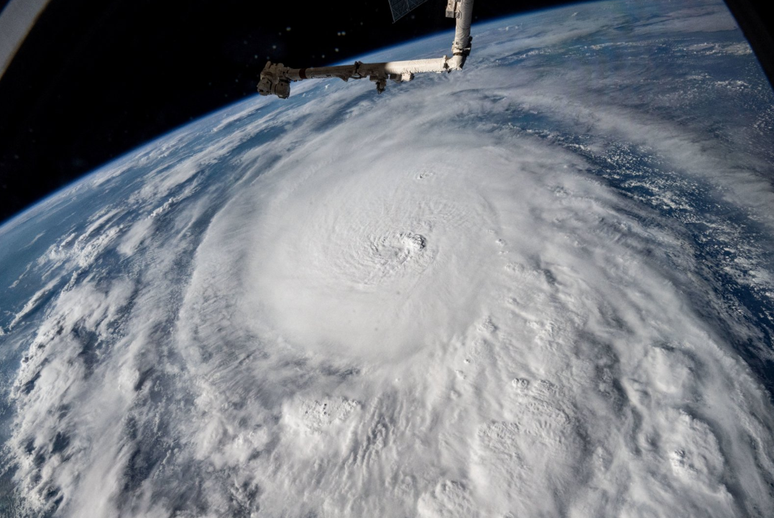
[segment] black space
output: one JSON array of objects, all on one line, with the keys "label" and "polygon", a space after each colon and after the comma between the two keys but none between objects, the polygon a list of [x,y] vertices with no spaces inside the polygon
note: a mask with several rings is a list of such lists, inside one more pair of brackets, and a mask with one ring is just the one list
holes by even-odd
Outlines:
[{"label": "black space", "polygon": [[[0,82],[0,222],[86,173],[141,144],[202,115],[255,93],[257,77],[267,58],[297,67],[317,66],[339,61],[427,34],[453,28],[453,21],[443,17],[446,0],[431,0],[393,25],[387,0],[361,0],[351,3],[297,1],[262,2],[250,0],[51,0]],[[759,0],[727,0],[771,77],[772,31],[763,21]],[[563,0],[475,1],[474,14],[478,21],[571,2]]]}]

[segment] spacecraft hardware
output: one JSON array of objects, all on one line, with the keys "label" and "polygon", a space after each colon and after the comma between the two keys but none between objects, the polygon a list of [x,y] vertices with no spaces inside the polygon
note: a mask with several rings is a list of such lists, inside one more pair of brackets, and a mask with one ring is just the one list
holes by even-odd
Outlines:
[{"label": "spacecraft hardware", "polygon": [[[381,93],[385,90],[388,79],[398,83],[412,80],[415,74],[432,72],[439,73],[462,69],[471,49],[470,26],[471,28],[473,0],[448,0],[446,11],[447,17],[456,19],[456,29],[451,51],[451,58],[445,55],[438,58],[377,63],[364,63],[357,61],[351,65],[347,65],[294,69],[279,63],[267,62],[260,75],[257,89],[260,95],[275,95],[283,99],[290,96],[290,82],[319,78],[339,78],[343,80],[368,78],[376,84],[377,92]],[[389,0],[394,22],[428,0]]]}]

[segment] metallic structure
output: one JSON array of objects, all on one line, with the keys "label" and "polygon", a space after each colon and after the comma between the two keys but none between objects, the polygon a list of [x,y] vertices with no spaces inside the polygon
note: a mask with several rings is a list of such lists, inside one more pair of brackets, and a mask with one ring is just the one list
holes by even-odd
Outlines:
[{"label": "metallic structure", "polygon": [[427,1],[428,0],[390,0],[390,7],[394,22],[401,18],[413,10]]},{"label": "metallic structure", "polygon": [[[262,95],[275,95],[283,99],[290,96],[290,82],[307,79],[336,77],[343,80],[368,78],[376,84],[377,92],[381,93],[385,90],[388,78],[398,83],[412,80],[415,74],[432,72],[439,73],[462,69],[471,49],[471,41],[470,30],[472,19],[473,0],[448,0],[446,11],[447,17],[456,19],[456,28],[451,57],[444,56],[432,59],[371,63],[356,62],[352,65],[348,65],[295,69],[287,67],[280,63],[267,62],[260,75],[257,91]],[[394,20],[398,19],[427,0],[389,0]]]}]

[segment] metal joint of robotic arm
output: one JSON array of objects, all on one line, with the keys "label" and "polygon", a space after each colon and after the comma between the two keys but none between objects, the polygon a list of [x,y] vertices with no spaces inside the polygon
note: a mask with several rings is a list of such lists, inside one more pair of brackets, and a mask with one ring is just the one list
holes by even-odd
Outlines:
[{"label": "metal joint of robotic arm", "polygon": [[288,78],[288,72],[289,68],[280,63],[275,64],[270,61],[268,61],[261,73],[257,88],[259,94],[264,96],[275,95],[283,100],[290,96],[290,85],[291,79]]}]

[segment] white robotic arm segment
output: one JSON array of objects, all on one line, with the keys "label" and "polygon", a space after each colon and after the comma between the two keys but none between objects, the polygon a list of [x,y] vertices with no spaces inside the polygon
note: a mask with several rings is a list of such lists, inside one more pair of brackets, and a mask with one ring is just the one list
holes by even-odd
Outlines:
[{"label": "white robotic arm segment", "polygon": [[447,7],[447,17],[451,17],[456,18],[455,38],[452,45],[453,59],[457,59],[459,70],[463,67],[466,59],[470,52],[472,39],[470,35],[470,31],[472,22],[472,10],[473,0],[449,0]]},{"label": "white robotic arm segment", "polygon": [[290,91],[290,82],[316,78],[339,78],[343,80],[368,78],[377,83],[377,90],[380,94],[385,88],[387,78],[397,82],[411,81],[416,73],[443,72],[451,70],[453,59],[444,57],[432,59],[373,63],[356,62],[352,65],[295,69],[279,64],[268,62],[262,72],[258,84],[258,92],[262,95],[276,95],[281,98],[288,98]]},{"label": "white robotic arm segment", "polygon": [[358,61],[351,65],[297,69],[286,67],[280,63],[268,62],[261,73],[257,89],[260,95],[275,95],[283,99],[290,95],[290,82],[308,79],[337,77],[343,80],[368,78],[376,84],[378,93],[385,91],[387,78],[397,82],[411,81],[416,73],[443,72],[462,69],[471,47],[470,27],[472,19],[472,10],[473,0],[448,0],[447,16],[457,18],[455,36],[452,48],[452,58],[445,56],[441,58],[366,64]]}]

